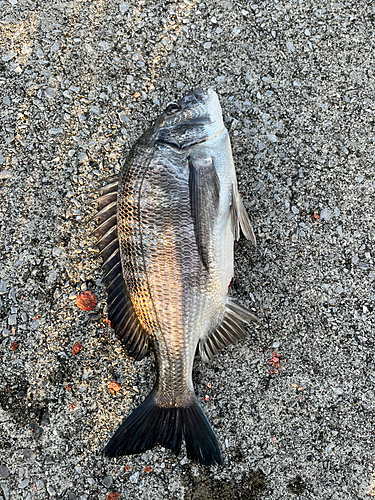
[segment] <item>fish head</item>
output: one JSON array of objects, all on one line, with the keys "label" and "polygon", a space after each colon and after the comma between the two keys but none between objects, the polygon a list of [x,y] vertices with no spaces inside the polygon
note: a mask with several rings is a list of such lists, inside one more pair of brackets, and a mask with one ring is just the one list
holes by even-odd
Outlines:
[{"label": "fish head", "polygon": [[152,128],[152,135],[153,139],[160,143],[165,143],[181,149],[207,140],[224,129],[224,125],[221,108],[216,92],[211,89],[204,91],[201,89],[196,89],[178,101],[168,104],[163,114],[159,116]]}]

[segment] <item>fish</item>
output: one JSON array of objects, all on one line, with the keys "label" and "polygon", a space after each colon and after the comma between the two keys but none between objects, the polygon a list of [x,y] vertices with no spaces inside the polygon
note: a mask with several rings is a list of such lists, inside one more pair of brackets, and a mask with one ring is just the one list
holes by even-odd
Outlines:
[{"label": "fish", "polygon": [[222,349],[245,337],[244,324],[258,319],[253,312],[238,303],[228,295],[234,272],[234,241],[239,239],[240,229],[246,238],[256,245],[255,235],[244,205],[239,194],[229,135],[224,123],[218,96],[213,89],[203,90],[199,88],[190,92],[178,101],[170,103],[153,124],[135,143],[122,164],[120,172],[105,181],[98,200],[97,226],[92,234],[98,238],[96,244],[101,258],[107,297],[108,320],[129,355],[139,361],[152,349],[155,355],[157,373],[156,382],[149,396],[121,424],[104,449],[104,455],[111,457],[139,454],[160,444],[178,454],[185,440],[187,458],[205,465],[222,464],[222,456],[218,440],[195,395],[192,378],[193,363],[197,353],[205,363]]}]

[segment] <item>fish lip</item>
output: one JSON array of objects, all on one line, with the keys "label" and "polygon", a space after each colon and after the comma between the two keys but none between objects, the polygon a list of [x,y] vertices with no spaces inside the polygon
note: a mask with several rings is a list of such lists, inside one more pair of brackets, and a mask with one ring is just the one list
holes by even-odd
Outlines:
[{"label": "fish lip", "polygon": [[213,114],[214,119],[198,121],[194,122],[194,120],[189,124],[194,125],[211,125],[217,122],[219,117],[217,111],[221,111],[219,102],[217,94],[214,89],[210,87],[205,91],[199,88],[192,90],[195,96],[203,101],[208,102],[212,100],[216,100],[218,107]]},{"label": "fish lip", "polygon": [[211,87],[206,90],[208,91],[205,91],[201,88],[199,87],[193,90],[193,94],[199,99],[201,99],[204,101],[205,101],[209,100],[212,96],[214,92],[214,91]]}]

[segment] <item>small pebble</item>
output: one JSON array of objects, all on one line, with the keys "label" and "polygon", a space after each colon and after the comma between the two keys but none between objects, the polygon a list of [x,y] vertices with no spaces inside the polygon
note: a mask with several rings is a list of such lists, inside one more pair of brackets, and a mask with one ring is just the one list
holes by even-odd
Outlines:
[{"label": "small pebble", "polygon": [[54,490],[52,486],[47,486],[47,492],[48,492],[50,496],[54,496],[56,495],[56,491]]},{"label": "small pebble", "polygon": [[89,159],[87,154],[85,153],[80,153],[78,156],[78,160],[81,162],[88,162]]},{"label": "small pebble", "polygon": [[55,53],[58,52],[60,47],[60,43],[57,41],[51,46],[50,51],[51,53]]},{"label": "small pebble", "polygon": [[369,265],[365,262],[359,262],[358,265],[359,268],[364,269],[368,269]]},{"label": "small pebble", "polygon": [[343,394],[343,389],[339,388],[332,388],[333,392],[338,396]]},{"label": "small pebble", "polygon": [[111,487],[113,483],[113,479],[112,476],[107,476],[103,479],[102,484],[108,488],[110,488]]},{"label": "small pebble", "polygon": [[118,116],[119,116],[120,120],[125,124],[129,122],[130,120],[123,110],[122,112],[120,112]]},{"label": "small pebble", "polygon": [[137,483],[139,478],[139,472],[137,472],[135,473],[129,477],[129,481],[132,483]]},{"label": "small pebble", "polygon": [[17,304],[17,300],[15,292],[15,289],[13,288],[11,288],[9,292],[8,297],[10,299],[16,304]]},{"label": "small pebble", "polygon": [[34,330],[37,330],[39,326],[39,320],[37,319],[35,320],[33,320],[31,324],[31,328]]},{"label": "small pebble", "polygon": [[9,490],[6,484],[5,483],[1,483],[1,488],[2,488],[5,499],[5,500],[9,500],[10,499]]},{"label": "small pebble", "polygon": [[20,480],[19,487],[19,488],[23,489],[27,487],[29,484],[29,479],[25,479],[21,481]]},{"label": "small pebble", "polygon": [[9,53],[4,55],[3,57],[2,55],[2,61],[7,62],[11,60],[12,59],[17,56],[17,53],[15,52],[11,53]]},{"label": "small pebble", "polygon": [[0,477],[4,478],[8,477],[10,473],[9,472],[8,468],[6,466],[2,465],[0,465]]},{"label": "small pebble", "polygon": [[271,142],[277,142],[277,138],[275,134],[267,134],[267,139]]},{"label": "small pebble", "polygon": [[120,3],[119,7],[121,14],[125,14],[129,9],[129,5],[125,3],[121,4]]},{"label": "small pebble", "polygon": [[8,322],[9,326],[12,326],[17,324],[17,314],[11,314],[8,318]]},{"label": "small pebble", "polygon": [[289,41],[286,44],[287,48],[292,52],[296,51],[295,50],[295,48],[293,42]]},{"label": "small pebble", "polygon": [[44,480],[37,480],[36,483],[37,490],[38,488],[39,490],[44,488],[45,486],[44,482],[42,481]]},{"label": "small pebble", "polygon": [[332,214],[331,210],[327,209],[323,209],[320,213],[320,217],[321,219],[330,220],[331,216],[332,218]]},{"label": "small pebble", "polygon": [[105,41],[100,41],[98,45],[104,50],[106,51],[110,49],[110,45]]}]

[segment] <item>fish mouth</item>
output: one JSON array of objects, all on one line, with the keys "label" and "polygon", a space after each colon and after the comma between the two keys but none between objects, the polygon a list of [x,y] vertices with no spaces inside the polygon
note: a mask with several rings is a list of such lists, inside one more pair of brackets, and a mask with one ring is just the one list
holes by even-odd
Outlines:
[{"label": "fish mouth", "polygon": [[215,91],[211,88],[210,88],[206,91],[205,91],[199,87],[198,88],[193,90],[193,92],[192,92],[197,99],[206,101],[210,99],[214,92]]},{"label": "fish mouth", "polygon": [[217,94],[211,87],[205,91],[200,88],[192,90],[191,94],[196,98],[198,102],[201,101],[205,102],[210,110],[208,116],[203,117],[199,116],[188,121],[187,126],[201,125],[211,125],[217,122],[219,117],[221,116],[221,109]]}]

